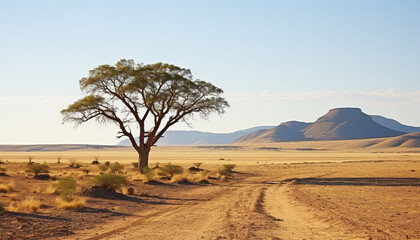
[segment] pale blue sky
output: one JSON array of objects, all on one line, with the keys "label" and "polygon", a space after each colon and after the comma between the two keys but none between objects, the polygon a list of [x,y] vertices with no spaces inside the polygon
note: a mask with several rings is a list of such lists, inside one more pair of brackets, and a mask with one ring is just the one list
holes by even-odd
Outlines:
[{"label": "pale blue sky", "polygon": [[[88,75],[89,70],[101,64],[113,64],[122,58],[130,58],[143,63],[166,62],[191,69],[195,77],[208,81],[223,89],[231,107],[223,117],[215,116],[208,121],[197,120],[192,122],[195,130],[222,132],[228,132],[259,125],[275,125],[288,120],[314,121],[331,108],[345,106],[361,107],[364,112],[393,118],[407,124],[420,126],[420,23],[420,1],[197,1],[0,1],[0,144],[59,143],[84,143],[115,144],[115,126],[99,126],[93,122],[75,129],[71,124],[62,125],[59,111],[81,96],[77,80]],[[172,129],[188,129],[183,124]]]}]

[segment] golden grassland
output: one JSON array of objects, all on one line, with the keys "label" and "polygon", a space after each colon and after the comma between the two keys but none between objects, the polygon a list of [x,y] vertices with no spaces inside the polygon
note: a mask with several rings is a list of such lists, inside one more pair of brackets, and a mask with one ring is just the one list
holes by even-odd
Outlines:
[{"label": "golden grassland", "polygon": [[[161,185],[145,184],[149,180],[147,176],[140,175],[131,163],[137,161],[137,153],[130,147],[39,152],[0,152],[1,165],[9,176],[0,176],[0,204],[10,212],[1,217],[13,224],[1,226],[5,229],[3,239],[13,239],[17,237],[46,237],[45,233],[52,233],[51,237],[66,236],[70,238],[94,236],[117,239],[121,238],[132,239],[147,235],[152,239],[164,239],[173,238],[196,239],[234,238],[239,239],[295,239],[300,238],[319,239],[381,239],[420,238],[420,206],[418,201],[420,174],[420,148],[387,148],[379,149],[361,148],[367,140],[346,141],[307,142],[221,146],[158,146],[151,150],[150,167],[170,163],[183,166],[185,172],[166,180],[157,178]],[[101,174],[98,166],[90,163],[97,158],[100,163],[118,162],[124,165],[124,174],[130,182],[128,186],[122,187],[118,192],[127,195],[126,199],[77,196],[71,201],[65,202],[56,195],[56,180],[35,180],[31,174],[25,172],[25,166],[29,159],[37,163],[47,163],[50,167],[50,175],[54,177],[73,177],[78,182],[78,191],[91,186],[93,178]],[[224,179],[216,173],[225,164],[236,164],[235,172]],[[20,223],[22,216],[31,220],[40,230],[35,233],[29,225],[25,233],[25,224]],[[185,170],[199,162],[206,171],[194,174]],[[211,182],[207,185],[193,184],[182,185],[184,181],[195,183],[207,179]],[[71,162],[81,163],[81,168],[68,167]],[[149,221],[141,223],[143,228],[137,228],[138,222],[146,217]],[[134,188],[135,195],[128,196],[128,188]],[[156,231],[157,226],[169,231]],[[17,226],[24,230],[16,231]],[[66,228],[72,231],[63,233]]]}]

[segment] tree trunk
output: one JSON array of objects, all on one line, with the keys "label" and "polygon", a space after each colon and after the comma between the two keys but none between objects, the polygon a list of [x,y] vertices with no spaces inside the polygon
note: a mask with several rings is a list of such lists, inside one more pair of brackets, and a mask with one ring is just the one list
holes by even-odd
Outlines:
[{"label": "tree trunk", "polygon": [[140,173],[144,173],[143,172],[144,167],[148,167],[149,154],[150,150],[146,149],[144,149],[138,152],[139,156],[138,165],[138,169]]}]

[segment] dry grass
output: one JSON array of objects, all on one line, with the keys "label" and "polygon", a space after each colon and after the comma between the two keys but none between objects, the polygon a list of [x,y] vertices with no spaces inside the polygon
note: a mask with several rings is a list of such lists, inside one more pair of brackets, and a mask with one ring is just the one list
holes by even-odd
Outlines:
[{"label": "dry grass", "polygon": [[15,212],[19,211],[19,205],[15,202],[11,202],[5,209],[10,212]]},{"label": "dry grass", "polygon": [[8,197],[10,201],[17,201],[18,199],[18,195],[15,193],[10,193],[12,194],[8,194],[7,197]]},{"label": "dry grass", "polygon": [[37,212],[41,205],[40,200],[36,200],[33,198],[30,198],[26,199],[20,203],[20,206],[24,208],[28,208],[33,212]]},{"label": "dry grass", "polygon": [[39,186],[33,186],[30,191],[30,192],[38,194],[42,192],[41,187]]},{"label": "dry grass", "polygon": [[52,194],[56,192],[56,188],[55,184],[50,184],[46,189],[44,192],[46,194]]},{"label": "dry grass", "polygon": [[185,182],[198,183],[209,179],[210,173],[209,171],[203,171],[195,174],[189,173],[177,174],[172,177],[170,181],[170,182],[174,183],[181,182]]},{"label": "dry grass", "polygon": [[77,197],[75,198],[71,201],[66,201],[61,198],[62,197],[58,197],[56,198],[56,202],[57,204],[59,209],[71,210],[74,209],[79,209],[83,208],[86,204],[86,200],[85,198]]},{"label": "dry grass", "polygon": [[11,182],[7,184],[0,184],[0,193],[7,193],[11,191],[13,188],[14,190],[15,185],[14,182]]},{"label": "dry grass", "polygon": [[0,193],[8,193],[10,190],[9,186],[5,184],[0,184]]}]

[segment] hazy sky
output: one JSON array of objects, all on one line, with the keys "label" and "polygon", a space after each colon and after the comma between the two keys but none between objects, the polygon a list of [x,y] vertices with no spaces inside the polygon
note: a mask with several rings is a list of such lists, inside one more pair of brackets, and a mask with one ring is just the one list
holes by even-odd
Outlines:
[{"label": "hazy sky", "polygon": [[[100,126],[93,121],[74,129],[72,124],[61,125],[60,111],[81,96],[77,80],[88,75],[89,70],[101,64],[114,64],[121,58],[132,59],[139,63],[168,62],[191,70],[196,78],[211,82],[225,91],[225,96],[231,105],[224,116],[212,116],[209,121],[196,120],[192,122],[195,130],[219,132],[228,132],[260,125],[275,125],[288,120],[314,121],[331,108],[347,106],[360,107],[365,113],[382,115],[410,125],[420,126],[420,1],[370,1],[366,0],[344,1],[243,1],[195,1],[27,1],[0,1],[0,144],[69,143],[115,144],[116,126]],[[177,125],[172,129],[189,129],[183,125]]]}]

